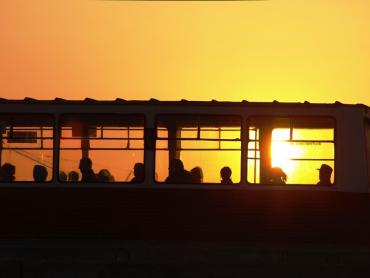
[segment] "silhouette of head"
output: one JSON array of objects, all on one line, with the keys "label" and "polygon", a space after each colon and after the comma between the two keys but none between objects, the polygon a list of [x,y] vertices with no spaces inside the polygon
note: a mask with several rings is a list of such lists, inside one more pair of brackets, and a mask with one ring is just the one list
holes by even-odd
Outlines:
[{"label": "silhouette of head", "polygon": [[203,181],[203,173],[201,168],[199,167],[193,167],[195,168],[191,169],[190,173],[193,178],[194,182],[197,183],[202,183]]},{"label": "silhouette of head", "polygon": [[145,174],[144,164],[142,163],[136,163],[134,166],[134,175],[137,179],[142,180],[144,179],[144,172]]},{"label": "silhouette of head", "polygon": [[231,168],[226,166],[224,167],[220,170],[220,173],[222,180],[230,180],[232,173],[231,169],[229,169]]},{"label": "silhouette of head", "polygon": [[283,170],[279,167],[272,167],[270,173],[271,177],[270,179],[271,183],[276,184],[286,183],[287,179],[287,176]]},{"label": "silhouette of head", "polygon": [[67,181],[67,175],[64,171],[60,171],[59,176],[60,181],[64,182]]},{"label": "silhouette of head", "polygon": [[98,182],[99,181],[104,182],[109,182],[114,181],[114,179],[112,175],[111,174],[108,169],[101,169],[97,175]]},{"label": "silhouette of head", "polygon": [[41,165],[35,165],[33,169],[33,175],[34,181],[39,182],[45,182],[48,174],[47,171],[46,167],[45,167]]},{"label": "silhouette of head", "polygon": [[3,164],[0,170],[0,180],[3,182],[13,182],[15,179],[15,166],[9,163],[4,163],[6,164]]},{"label": "silhouette of head", "polygon": [[173,159],[170,164],[169,167],[170,176],[171,175],[175,175],[180,174],[184,171],[184,167],[183,162],[179,159]]},{"label": "silhouette of head", "polygon": [[74,171],[70,171],[72,172],[69,172],[68,177],[68,181],[73,182],[77,182],[79,180],[79,176],[78,172]]},{"label": "silhouette of head", "polygon": [[81,172],[85,172],[91,170],[92,168],[92,162],[90,158],[82,158],[80,161],[79,166],[79,170],[80,168]]},{"label": "silhouette of head", "polygon": [[327,184],[331,184],[331,175],[333,171],[333,170],[330,166],[326,164],[322,164],[320,168],[318,169],[319,171],[319,177],[320,183]]}]

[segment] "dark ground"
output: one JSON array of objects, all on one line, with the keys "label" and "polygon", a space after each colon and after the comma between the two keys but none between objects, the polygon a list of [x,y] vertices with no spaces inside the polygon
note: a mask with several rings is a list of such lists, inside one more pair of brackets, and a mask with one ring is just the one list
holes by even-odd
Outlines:
[{"label": "dark ground", "polygon": [[87,277],[100,278],[123,277],[177,277],[184,278],[193,277],[198,278],[253,277],[363,277],[370,275],[370,247],[355,245],[326,245],[304,244],[294,245],[233,242],[217,242],[131,241],[48,241],[37,240],[33,241],[6,241],[0,242],[0,278],[32,278],[37,277],[44,278],[75,277],[82,278]]}]

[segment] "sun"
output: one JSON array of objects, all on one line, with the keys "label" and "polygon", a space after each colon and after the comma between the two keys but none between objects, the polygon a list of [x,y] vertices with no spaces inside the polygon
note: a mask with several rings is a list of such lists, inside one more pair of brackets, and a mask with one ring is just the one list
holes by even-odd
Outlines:
[{"label": "sun", "polygon": [[297,146],[293,143],[289,141],[290,135],[290,129],[274,129],[272,133],[271,156],[271,163],[272,167],[280,167],[288,176],[288,183],[289,181],[289,176],[294,172],[295,168],[294,162],[292,164],[292,159],[300,157],[302,153],[302,149]]}]

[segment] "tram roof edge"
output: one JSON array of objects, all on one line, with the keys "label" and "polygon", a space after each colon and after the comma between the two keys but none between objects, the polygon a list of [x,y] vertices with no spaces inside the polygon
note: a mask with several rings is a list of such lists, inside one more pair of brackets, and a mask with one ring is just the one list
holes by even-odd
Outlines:
[{"label": "tram roof edge", "polygon": [[265,106],[308,106],[347,106],[362,107],[369,110],[370,107],[364,104],[359,103],[351,104],[347,104],[337,101],[333,103],[312,103],[307,101],[301,102],[280,102],[276,100],[269,102],[255,102],[243,100],[238,102],[234,101],[219,101],[214,99],[207,101],[195,101],[183,99],[179,100],[167,100],[163,101],[159,100],[153,98],[149,100],[129,100],[118,98],[114,100],[98,100],[90,98],[86,98],[82,100],[69,100],[58,97],[52,100],[41,100],[28,97],[21,99],[8,99],[0,97],[0,104],[4,103],[19,104],[25,104],[23,103],[32,104],[77,104],[79,105],[84,104],[88,105],[105,104],[112,104],[139,105],[174,105],[178,104],[185,105],[200,105],[221,106],[225,105],[246,106],[256,105]]}]

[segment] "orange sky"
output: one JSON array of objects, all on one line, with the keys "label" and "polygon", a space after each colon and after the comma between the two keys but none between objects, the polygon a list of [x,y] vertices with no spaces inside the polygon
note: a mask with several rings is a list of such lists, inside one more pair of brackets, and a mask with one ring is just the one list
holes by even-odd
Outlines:
[{"label": "orange sky", "polygon": [[85,97],[100,99],[113,99],[117,97],[128,99],[149,99],[172,100],[184,98],[192,100],[217,100],[284,101],[341,102],[370,104],[370,0],[277,0],[246,2],[135,2],[80,0],[14,0],[0,2],[0,96],[13,99],[27,96],[42,99],[61,97],[69,99],[81,99]]}]

